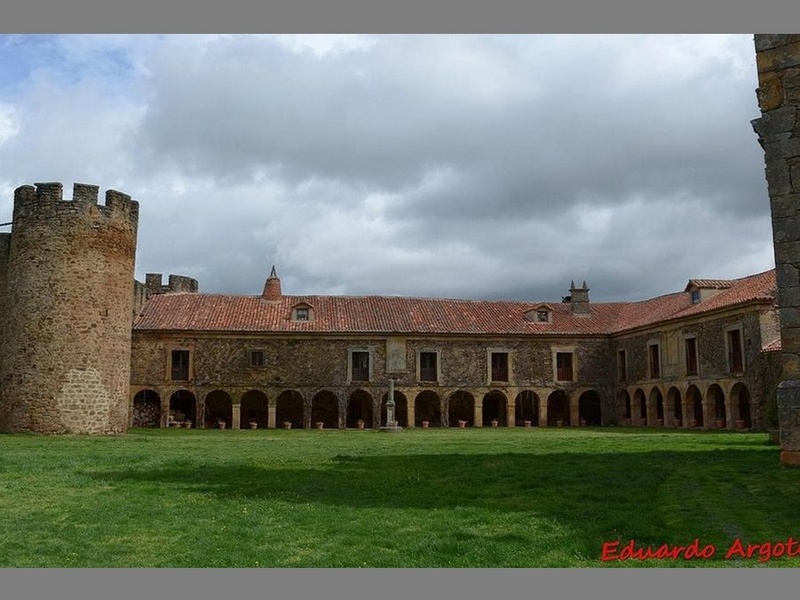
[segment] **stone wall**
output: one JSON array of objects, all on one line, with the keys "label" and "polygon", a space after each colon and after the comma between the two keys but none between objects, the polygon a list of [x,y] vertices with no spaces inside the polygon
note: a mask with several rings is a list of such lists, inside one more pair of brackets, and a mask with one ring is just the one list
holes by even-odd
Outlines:
[{"label": "stone wall", "polygon": [[757,94],[761,117],[752,122],[765,155],[765,172],[771,208],[778,291],[778,301],[785,374],[779,395],[779,413],[781,417],[782,464],[800,465],[800,218],[800,120],[797,115],[800,104],[800,34],[758,34],[754,37],[758,78]]}]

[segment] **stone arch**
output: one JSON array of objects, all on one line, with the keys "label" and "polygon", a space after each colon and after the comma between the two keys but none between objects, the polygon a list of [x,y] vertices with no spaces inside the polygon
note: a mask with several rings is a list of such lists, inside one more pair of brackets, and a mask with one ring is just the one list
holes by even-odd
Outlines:
[{"label": "stone arch", "polygon": [[302,394],[295,390],[284,390],[276,397],[276,427],[284,427],[284,423],[291,423],[292,428],[304,428],[304,400]]},{"label": "stone arch", "polygon": [[600,394],[595,390],[586,390],[580,396],[578,402],[578,413],[581,424],[592,425],[601,425],[603,420],[601,401]]},{"label": "stone arch", "polygon": [[669,425],[674,425],[680,428],[683,424],[683,410],[680,390],[676,387],[672,385],[667,392],[666,403],[667,413],[667,417],[665,417],[665,423]]},{"label": "stone arch", "polygon": [[725,396],[721,387],[717,384],[711,384],[706,393],[706,403],[714,420],[714,426],[717,428],[726,428],[727,424],[727,420],[725,402]]},{"label": "stone arch", "polygon": [[654,386],[651,390],[648,402],[648,422],[653,426],[663,426],[664,422],[664,404],[663,395],[659,387]]},{"label": "stone arch", "polygon": [[560,422],[564,425],[570,425],[570,399],[568,393],[563,390],[555,390],[549,396],[547,402],[548,414],[547,412],[548,422],[548,426],[552,426],[556,425]]},{"label": "stone arch", "polygon": [[731,405],[734,412],[734,418],[737,428],[749,428],[753,427],[752,418],[751,397],[748,389],[742,382],[737,382],[732,388],[730,393],[731,401]]},{"label": "stone arch", "polygon": [[699,389],[694,385],[690,385],[686,391],[684,399],[684,405],[686,409],[686,414],[688,421],[687,425],[690,427],[703,427],[705,422],[703,409],[702,396]]},{"label": "stone arch", "polygon": [[538,426],[539,422],[539,398],[537,394],[530,390],[524,390],[518,394],[515,400],[515,420],[517,426],[523,426],[526,421],[530,422],[532,426]]},{"label": "stone arch", "polygon": [[441,413],[441,400],[439,395],[435,392],[431,390],[425,390],[416,395],[415,401],[415,426],[422,426],[422,421],[427,421],[430,426],[442,426]]},{"label": "stone arch", "polygon": [[646,426],[648,422],[648,418],[647,403],[644,392],[641,388],[637,388],[634,393],[633,400],[633,412],[634,424],[639,425]]},{"label": "stone arch", "polygon": [[205,400],[204,427],[216,427],[219,421],[224,421],[227,426],[232,426],[232,400],[229,394],[222,390],[215,390],[206,395]]},{"label": "stone arch", "polygon": [[373,421],[373,398],[368,392],[362,389],[357,389],[351,393],[348,399],[346,414],[346,428],[356,428],[358,420],[363,420],[366,427],[372,428],[374,424]]},{"label": "stone arch", "polygon": [[505,427],[508,425],[507,408],[508,403],[506,395],[502,392],[498,390],[492,390],[483,396],[482,407],[482,421],[484,426],[489,425],[492,420],[497,420],[500,427]]},{"label": "stone arch", "polygon": [[179,421],[188,420],[197,426],[197,402],[194,394],[184,389],[180,389],[171,394],[169,402],[169,416],[172,421]]},{"label": "stone arch", "polygon": [[617,393],[618,407],[623,416],[623,422],[627,425],[631,425],[633,421],[633,412],[632,401],[629,393],[626,389],[622,389]]},{"label": "stone arch", "polygon": [[[395,410],[395,419],[400,427],[408,427],[408,404],[406,396],[401,392],[394,390]],[[381,404],[380,421],[379,425],[385,425],[387,418],[386,402],[388,401],[388,392],[383,395]]]},{"label": "stone arch", "polygon": [[240,402],[240,428],[244,429],[248,428],[250,422],[256,422],[259,428],[266,428],[268,425],[268,400],[266,394],[258,390],[251,390],[242,395]]},{"label": "stone arch", "polygon": [[316,423],[322,422],[324,428],[339,428],[339,399],[333,392],[326,390],[322,390],[313,396],[311,404],[311,420],[312,426],[316,427]]},{"label": "stone arch", "polygon": [[458,390],[449,395],[448,410],[449,426],[457,426],[460,420],[466,421],[468,425],[473,424],[474,416],[474,398],[472,394],[463,390]]},{"label": "stone arch", "polygon": [[156,391],[149,389],[144,389],[136,393],[133,400],[133,412],[132,419],[133,427],[152,428],[158,428],[161,424],[161,400],[160,396]]}]

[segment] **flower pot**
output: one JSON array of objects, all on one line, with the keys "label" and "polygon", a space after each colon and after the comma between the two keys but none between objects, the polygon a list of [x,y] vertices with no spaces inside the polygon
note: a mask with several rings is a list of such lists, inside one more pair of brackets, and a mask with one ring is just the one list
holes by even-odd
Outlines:
[{"label": "flower pot", "polygon": [[587,422],[586,419],[580,419],[580,426],[584,427],[587,426]]},{"label": "flower pot", "polygon": [[258,425],[258,423],[254,421],[250,421],[249,424],[250,429],[257,429]]},{"label": "flower pot", "polygon": [[688,423],[689,427],[692,428],[696,428],[698,424],[698,423],[697,419],[690,419]]},{"label": "flower pot", "polygon": [[357,423],[357,427],[359,430],[363,430],[365,427],[365,422],[361,420],[360,419]]},{"label": "flower pot", "polygon": [[725,420],[723,419],[717,419],[716,418],[715,423],[717,429],[721,429],[725,428]]},{"label": "flower pot", "polygon": [[459,420],[458,423],[459,428],[465,428],[467,424],[467,421],[461,420]]},{"label": "flower pot", "polygon": [[283,428],[289,430],[287,429],[291,429],[292,425],[291,421],[284,421],[283,424]]},{"label": "flower pot", "polygon": [[219,429],[224,430],[226,427],[226,422],[224,421],[219,421],[218,424]]},{"label": "flower pot", "polygon": [[745,428],[745,420],[735,420],[735,425],[737,430],[744,430]]},{"label": "flower pot", "polygon": [[496,427],[495,428],[499,426],[499,421],[497,420],[492,420],[491,423],[492,427]]},{"label": "flower pot", "polygon": [[317,422],[315,423],[316,429],[321,430],[324,428],[324,422]]},{"label": "flower pot", "polygon": [[559,427],[563,427],[564,423],[564,421],[559,419],[560,420],[556,420],[556,426]]},{"label": "flower pot", "polygon": [[625,421],[625,425],[626,425],[630,426],[632,423],[632,419],[630,418],[626,418]]},{"label": "flower pot", "polygon": [[528,420],[524,421],[523,422],[524,427],[532,427],[532,421]]},{"label": "flower pot", "polygon": [[184,421],[183,423],[183,427],[187,429],[190,429],[192,426],[192,422],[190,421]]},{"label": "flower pot", "polygon": [[422,421],[421,424],[422,428],[426,428],[425,429],[429,428],[429,421],[425,420],[426,421]]},{"label": "flower pot", "polygon": [[656,426],[659,427],[663,427],[664,423],[664,422],[663,418],[657,418],[656,421]]},{"label": "flower pot", "polygon": [[674,424],[676,428],[680,428],[682,423],[681,419],[680,418],[676,418],[674,421]]}]

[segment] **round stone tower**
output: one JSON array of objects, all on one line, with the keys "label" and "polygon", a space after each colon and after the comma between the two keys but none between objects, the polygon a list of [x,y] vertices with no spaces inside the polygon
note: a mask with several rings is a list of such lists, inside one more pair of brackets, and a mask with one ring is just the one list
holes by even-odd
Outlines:
[{"label": "round stone tower", "polygon": [[98,186],[75,183],[71,202],[63,200],[61,183],[39,183],[15,189],[13,221],[5,268],[5,311],[2,343],[0,347],[0,431],[103,433],[120,433],[126,430],[129,394],[134,270],[139,205],[128,196],[113,190],[106,191],[105,206],[98,204]]}]

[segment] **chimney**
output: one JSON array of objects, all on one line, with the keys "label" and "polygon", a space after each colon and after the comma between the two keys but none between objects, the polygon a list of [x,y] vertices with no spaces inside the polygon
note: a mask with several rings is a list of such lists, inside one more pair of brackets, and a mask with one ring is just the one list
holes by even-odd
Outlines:
[{"label": "chimney", "polygon": [[582,288],[576,288],[573,280],[570,289],[570,301],[572,313],[578,315],[586,315],[590,314],[589,289],[585,281],[583,283]]},{"label": "chimney", "polygon": [[280,280],[277,275],[275,267],[273,264],[270,274],[265,283],[262,294],[262,297],[269,301],[276,302],[280,301],[282,297],[281,284]]}]

